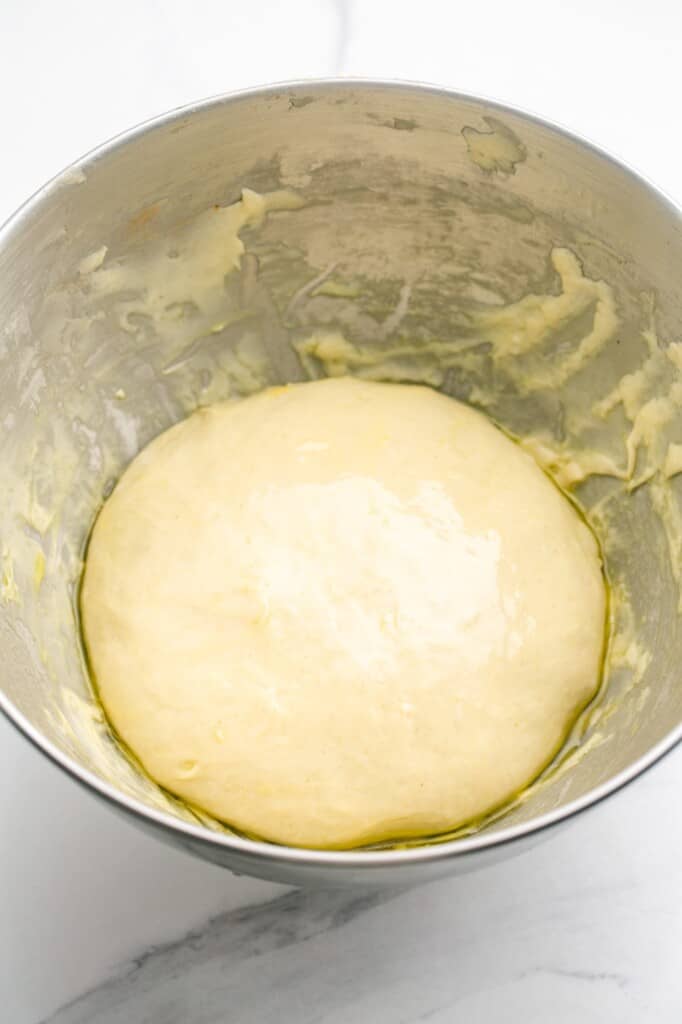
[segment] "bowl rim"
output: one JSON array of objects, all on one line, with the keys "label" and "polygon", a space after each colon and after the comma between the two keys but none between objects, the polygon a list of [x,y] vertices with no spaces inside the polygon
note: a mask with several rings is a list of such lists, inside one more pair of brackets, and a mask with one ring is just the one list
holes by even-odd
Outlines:
[{"label": "bowl rim", "polygon": [[[184,837],[189,841],[252,859],[290,865],[344,870],[358,868],[378,869],[459,859],[545,833],[615,794],[658,762],[682,741],[682,721],[627,768],[565,805],[521,823],[492,832],[483,831],[466,837],[401,849],[371,850],[325,850],[288,846],[217,831],[176,818],[123,793],[72,758],[39,731],[1,690],[0,709],[17,730],[38,750],[75,781],[140,822]],[[611,165],[651,194],[682,224],[682,207],[645,176],[608,151],[562,125],[523,109],[485,96],[418,81],[364,77],[327,77],[289,80],[222,93],[169,110],[122,131],[73,162],[37,190],[0,226],[0,251],[37,207],[59,189],[80,181],[79,172],[136,139],[199,112],[243,100],[279,95],[283,92],[371,88],[388,92],[405,90],[418,94],[431,94],[476,105],[538,125]]]}]

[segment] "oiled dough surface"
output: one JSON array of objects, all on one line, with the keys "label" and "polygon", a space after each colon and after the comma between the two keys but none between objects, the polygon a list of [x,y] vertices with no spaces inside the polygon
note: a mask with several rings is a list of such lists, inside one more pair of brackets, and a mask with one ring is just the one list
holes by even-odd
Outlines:
[{"label": "oiled dough surface", "polygon": [[250,834],[294,845],[337,848],[379,839],[441,832],[494,808],[531,780],[557,749],[573,717],[597,687],[605,615],[605,591],[596,541],[570,504],[528,456],[478,412],[424,387],[333,379],[269,390],[240,402],[203,409],[157,438],[133,461],[99,515],[89,548],[82,592],[82,625],[101,697],[114,726],[154,779],[175,793]]}]

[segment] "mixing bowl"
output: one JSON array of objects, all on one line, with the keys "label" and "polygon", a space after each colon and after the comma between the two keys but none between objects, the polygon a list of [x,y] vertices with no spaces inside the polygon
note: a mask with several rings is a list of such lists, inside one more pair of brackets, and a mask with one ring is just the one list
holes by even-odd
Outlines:
[{"label": "mixing bowl", "polygon": [[[679,210],[652,186],[593,146],[539,119],[484,100],[415,85],[344,80],[276,86],[219,98],[170,113],[124,134],[76,163],[29,200],[0,232],[0,601],[1,701],[4,712],[36,747],[111,807],[165,840],[235,871],[295,884],[405,884],[478,867],[515,851],[621,788],[673,747],[682,736],[680,585],[682,519],[676,482],[682,436],[682,387],[675,339],[682,336],[682,225]],[[502,816],[423,845],[345,852],[297,850],[245,837],[174,800],[143,775],[114,740],[93,697],[79,636],[76,593],[88,532],[97,508],[139,447],[198,405],[275,383],[343,372],[426,382],[482,407],[510,433],[531,439],[536,453],[574,492],[601,533],[612,592],[610,648],[604,689],[576,726],[558,763]],[[278,194],[267,216],[246,189]]]}]

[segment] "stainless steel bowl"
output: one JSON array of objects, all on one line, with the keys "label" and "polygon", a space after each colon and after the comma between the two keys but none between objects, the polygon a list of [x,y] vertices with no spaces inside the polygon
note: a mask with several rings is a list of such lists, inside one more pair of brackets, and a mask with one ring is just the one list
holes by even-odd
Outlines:
[{"label": "stainless steel bowl", "polygon": [[[343,80],[277,86],[219,98],[170,113],[126,133],[76,163],[27,202],[0,232],[0,472],[4,490],[0,520],[0,700],[6,714],[33,744],[89,790],[157,836],[236,871],[295,884],[406,884],[481,866],[515,851],[621,788],[673,747],[681,737],[679,569],[646,485],[633,492],[613,479],[588,481],[582,498],[591,509],[608,494],[610,529],[618,531],[608,570],[629,597],[628,629],[635,645],[612,674],[600,709],[583,721],[567,763],[508,812],[476,833],[416,848],[321,853],[244,839],[175,802],[134,769],[111,739],[91,694],[79,640],[75,596],[84,546],[95,510],[120,470],[142,444],[206,398],[249,386],[232,373],[246,332],[260,347],[262,373],[271,381],[298,379],[304,374],[290,342],[317,328],[337,327],[358,344],[386,344],[402,332],[426,343],[449,337],[473,309],[558,289],[548,254],[558,244],[574,251],[588,276],[610,283],[621,325],[586,373],[561,386],[519,395],[502,380],[492,414],[519,434],[539,426],[561,440],[566,410],[602,393],[639,364],[643,332],[654,324],[661,345],[682,336],[682,223],[679,210],[646,181],[587,143],[534,117],[476,98],[414,85]],[[258,231],[244,233],[247,256],[225,296],[239,311],[209,332],[171,336],[135,306],[136,287],[114,299],[93,289],[88,276],[96,266],[138,262],[215,204],[235,202],[243,185],[261,192],[290,186],[307,202],[296,214],[273,215]],[[471,398],[467,367],[453,362],[438,382],[447,392]],[[311,283],[332,275],[337,266],[362,287],[320,296]],[[543,358],[561,360],[571,339],[560,331]],[[595,429],[594,445],[616,428],[622,442],[627,423],[617,419]],[[673,367],[648,383],[667,395]],[[674,481],[670,482],[669,513],[680,514]]]}]

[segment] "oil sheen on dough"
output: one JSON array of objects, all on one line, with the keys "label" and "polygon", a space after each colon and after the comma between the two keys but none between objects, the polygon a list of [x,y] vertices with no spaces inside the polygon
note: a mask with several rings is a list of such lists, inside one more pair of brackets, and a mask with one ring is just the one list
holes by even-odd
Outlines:
[{"label": "oil sheen on dough", "polygon": [[480,414],[427,388],[362,382],[345,378],[272,389],[238,403],[208,407],[159,437],[132,463],[99,516],[90,544],[82,592],[83,629],[102,700],[120,735],[157,782],[242,831],[292,845],[332,848],[446,831],[493,810],[525,786],[556,753],[576,715],[598,688],[604,635],[605,592],[597,543],[575,510],[527,455]]}]

